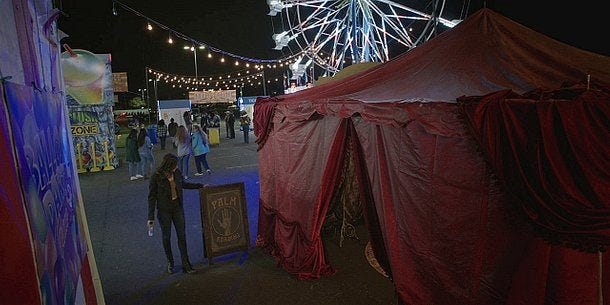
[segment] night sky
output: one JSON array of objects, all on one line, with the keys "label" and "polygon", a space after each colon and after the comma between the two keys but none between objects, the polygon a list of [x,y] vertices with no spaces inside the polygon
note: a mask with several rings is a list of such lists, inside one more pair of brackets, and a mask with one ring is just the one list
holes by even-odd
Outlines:
[{"label": "night sky", "polygon": [[[173,46],[167,43],[168,31],[156,28],[152,31],[146,31],[146,20],[116,5],[117,17],[112,12],[112,1],[61,0],[60,7],[68,16],[62,16],[59,21],[59,28],[70,36],[62,41],[74,49],[84,49],[96,53],[112,53],[112,72],[128,72],[129,90],[133,92],[146,87],[144,76],[145,66],[175,74],[194,75],[194,64],[192,52],[182,49],[186,42],[175,37]],[[164,1],[156,0],[123,0],[122,2],[151,18],[193,38],[229,52],[252,58],[272,59],[285,57],[290,54],[286,48],[283,52],[272,49],[275,45],[270,35],[282,31],[278,19],[267,16],[269,10],[266,0],[185,0]],[[485,1],[486,6],[524,25],[570,45],[610,57],[610,49],[607,37],[605,19],[601,6],[603,1],[541,1],[507,0],[503,1]],[[198,76],[232,72],[236,70],[229,60],[223,64],[206,58],[207,51],[198,51]],[[158,99],[184,98],[187,91],[160,86]],[[463,1],[447,0],[447,9],[443,17],[450,19],[457,18],[462,7]],[[281,78],[284,70],[274,69],[265,72],[268,79]],[[469,3],[469,14],[483,7],[484,1],[474,0]],[[263,95],[261,87],[245,88],[243,95]],[[281,82],[268,86],[268,94],[278,94],[281,89]],[[406,4],[414,0],[397,0]]]}]

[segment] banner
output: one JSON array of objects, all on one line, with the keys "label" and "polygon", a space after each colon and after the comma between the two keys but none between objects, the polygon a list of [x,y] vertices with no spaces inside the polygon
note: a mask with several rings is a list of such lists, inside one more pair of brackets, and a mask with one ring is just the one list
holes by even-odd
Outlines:
[{"label": "banner", "polygon": [[109,54],[94,54],[88,51],[79,49],[74,49],[73,54],[67,51],[63,52],[61,56],[61,62],[62,72],[68,96],[67,98],[69,106],[80,105],[107,104],[111,104],[113,100],[113,82],[111,68],[111,58]]},{"label": "banner", "polygon": [[189,91],[189,98],[193,104],[198,104],[221,103],[236,103],[236,90],[216,90],[214,91]]},{"label": "banner", "polygon": [[187,100],[160,100],[157,105],[158,111],[158,120],[163,119],[166,125],[170,123],[172,118],[179,125],[186,125],[184,118],[184,113],[187,111],[191,111],[191,101]]},{"label": "banner", "polygon": [[113,83],[113,88],[114,92],[128,92],[128,82],[127,73],[125,72],[114,72],[116,73],[112,73]]},{"label": "banner", "polygon": [[69,106],[70,129],[73,139],[77,156],[77,167],[79,172],[91,172],[114,169],[118,164],[116,153],[114,121],[114,114],[111,105],[92,105],[88,106]]},{"label": "banner", "polygon": [[67,93],[66,99],[68,105],[70,121],[70,129],[75,147],[78,173],[115,169],[118,164],[115,145],[115,130],[114,117],[112,108],[114,104],[113,75],[111,71],[111,56],[107,54],[94,54],[86,50],[75,49],[72,54],[67,51],[62,54],[61,64]]},{"label": "banner", "polygon": [[[80,273],[86,254],[86,243],[83,225],[77,215],[83,213],[79,209],[78,177],[74,173],[74,167],[68,135],[65,108],[61,94],[42,92],[30,87],[6,82],[4,90],[10,115],[10,134],[13,140],[13,148],[2,152],[15,152],[15,159],[5,160],[7,172],[3,172],[3,180],[21,181],[21,188],[17,188],[17,192],[23,191],[23,207],[18,208],[25,210],[28,220],[32,248],[35,256],[35,265],[41,299],[39,304],[74,304],[78,298],[78,288],[83,286]],[[18,239],[21,234],[28,234],[28,230],[19,232],[2,231],[2,236]],[[27,264],[11,266],[21,270],[21,276],[27,276]],[[2,253],[2,264],[8,268],[13,261],[5,261]],[[2,192],[7,192],[10,199],[14,189],[2,189]],[[1,129],[3,136],[9,135],[9,130]],[[18,215],[18,210],[12,210],[9,215]],[[23,258],[33,261],[24,251]],[[12,222],[21,221],[17,218],[8,218]],[[11,242],[11,248],[20,244]]]}]

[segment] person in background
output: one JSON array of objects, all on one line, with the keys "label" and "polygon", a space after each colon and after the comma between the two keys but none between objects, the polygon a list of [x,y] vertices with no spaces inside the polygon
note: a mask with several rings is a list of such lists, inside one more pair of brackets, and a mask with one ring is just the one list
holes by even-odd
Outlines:
[{"label": "person in background", "polygon": [[186,239],[184,209],[183,208],[183,189],[197,189],[205,186],[199,183],[190,183],[183,181],[182,176],[178,169],[178,160],[176,156],[172,154],[166,154],[163,159],[162,163],[153,175],[150,181],[148,199],[148,220],[147,224],[150,229],[154,226],[154,218],[155,210],[157,210],[157,218],[161,227],[162,235],[163,245],[167,260],[167,272],[171,274],[174,272],[174,259],[171,244],[171,230],[172,222],[176,233],[182,264],[182,272],[191,274],[196,272],[191,263],[188,255]]},{"label": "person in background", "polygon": [[212,121],[213,123],[213,127],[217,128],[220,127],[220,123],[221,119],[219,114],[215,113],[214,112]]},{"label": "person in background", "polygon": [[199,125],[193,125],[194,131],[192,137],[192,142],[193,154],[195,157],[195,163],[197,170],[196,176],[200,176],[203,175],[202,168],[202,164],[205,169],[207,174],[211,174],[211,170],[208,164],[206,156],[209,151],[209,143],[207,134],[203,132],[203,131]]},{"label": "person in background", "polygon": [[149,167],[149,173],[151,176],[154,170],[155,163],[152,151],[153,144],[152,143],[146,129],[142,128],[138,135],[138,151],[141,161],[140,163],[141,167],[141,172],[144,178],[148,178],[147,171],[147,167]]},{"label": "person in background", "polygon": [[186,111],[183,113],[183,117],[185,124],[186,128],[189,133],[189,135],[192,131],[192,118],[191,111]]},{"label": "person in background", "polygon": [[208,134],[209,120],[209,116],[207,112],[203,112],[200,121],[200,125],[204,133]]},{"label": "person in background", "polygon": [[170,122],[168,125],[168,131],[170,139],[174,148],[176,148],[175,141],[175,137],[177,132],[178,126],[178,125],[174,120],[174,118],[170,118]]},{"label": "person in background", "polygon": [[228,111],[226,123],[227,122],[228,135],[230,139],[234,139],[235,137],[235,117],[231,111]]},{"label": "person in background", "polygon": [[189,165],[189,158],[192,153],[191,140],[190,134],[184,125],[179,125],[177,133],[175,140],[175,144],[177,148],[177,155],[179,162],[179,168],[181,173],[183,174],[184,180],[188,179]]},{"label": "person in background", "polygon": [[241,114],[241,120],[240,118],[241,128],[242,129],[244,136],[244,143],[249,143],[249,132],[251,120],[247,114],[247,112],[246,111],[242,111]]},{"label": "person in background", "polygon": [[126,160],[129,165],[129,170],[130,180],[133,181],[143,177],[140,173],[140,168],[139,164],[141,160],[139,155],[137,143],[138,131],[132,128],[126,140],[126,145],[125,147],[126,151],[125,156],[126,154]]},{"label": "person in background", "polygon": [[167,127],[163,119],[160,119],[157,125],[157,137],[159,140],[161,148],[163,151],[165,149],[167,133]]}]

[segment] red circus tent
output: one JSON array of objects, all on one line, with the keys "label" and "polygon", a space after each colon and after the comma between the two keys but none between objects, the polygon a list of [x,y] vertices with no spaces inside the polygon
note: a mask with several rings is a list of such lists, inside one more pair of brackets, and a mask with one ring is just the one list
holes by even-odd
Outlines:
[{"label": "red circus tent", "polygon": [[[375,254],[390,273],[401,301],[408,304],[597,304],[602,295],[610,300],[610,287],[607,277],[603,283],[599,275],[610,271],[610,257],[597,251],[610,245],[610,205],[607,198],[590,202],[596,209],[570,207],[572,213],[597,213],[588,226],[581,223],[570,227],[544,225],[550,230],[564,230],[560,244],[554,245],[539,237],[534,226],[520,225],[521,211],[497,179],[506,177],[493,175],[456,102],[457,97],[486,94],[506,88],[519,95],[534,89],[541,91],[587,80],[608,88],[610,81],[610,58],[566,45],[525,27],[488,9],[482,9],[452,29],[392,61],[344,79],[288,95],[258,100],[255,105],[254,122],[259,145],[260,197],[258,246],[277,258],[281,267],[303,279],[317,278],[335,272],[324,255],[320,232],[329,205],[338,190],[342,170],[348,159],[354,165],[360,201],[364,203],[365,218]],[[575,249],[574,241],[581,239],[595,246],[590,252]],[[608,94],[596,97],[607,105]]]}]

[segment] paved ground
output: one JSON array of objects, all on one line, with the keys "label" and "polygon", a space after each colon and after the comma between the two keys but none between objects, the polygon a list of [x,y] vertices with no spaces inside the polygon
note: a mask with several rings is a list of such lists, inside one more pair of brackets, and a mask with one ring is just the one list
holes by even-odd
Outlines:
[{"label": "paved ground", "polygon": [[[274,259],[253,246],[257,230],[259,183],[256,146],[251,133],[250,144],[245,144],[239,132],[236,139],[225,139],[224,129],[221,129],[221,143],[208,154],[208,160],[214,172],[210,175],[192,178],[192,180],[217,185],[238,182],[245,182],[252,249],[246,253],[236,253],[217,258],[211,266],[204,261],[202,232],[198,195],[196,191],[185,190],[185,212],[188,250],[192,262],[199,271],[191,276],[180,273],[169,275],[165,272],[166,262],[162,247],[160,229],[156,224],[154,237],[148,237],[146,228],[148,180],[129,181],[126,165],[115,170],[81,175],[80,180],[93,247],[104,291],[106,304],[158,304],[169,305],[208,304],[396,304],[392,283],[373,269],[365,259],[364,248],[368,238],[362,225],[357,228],[361,240],[346,240],[340,248],[337,236],[327,236],[324,241],[329,262],[340,271],[336,275],[312,281],[301,281],[277,267]],[[155,146],[154,152],[157,162],[165,152],[175,152],[172,148],[164,151]],[[180,260],[174,233],[172,240],[176,262]],[[190,174],[196,171],[191,157]]]}]

